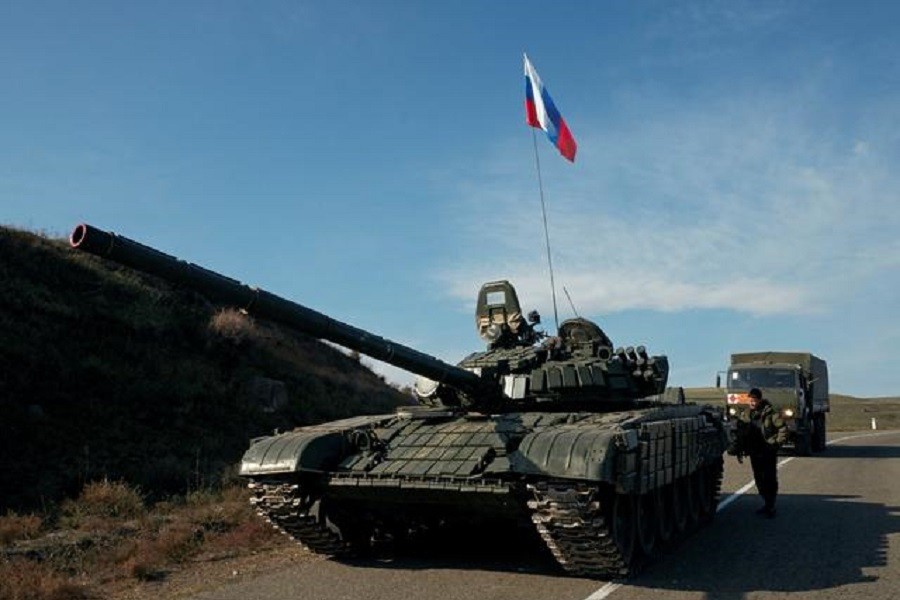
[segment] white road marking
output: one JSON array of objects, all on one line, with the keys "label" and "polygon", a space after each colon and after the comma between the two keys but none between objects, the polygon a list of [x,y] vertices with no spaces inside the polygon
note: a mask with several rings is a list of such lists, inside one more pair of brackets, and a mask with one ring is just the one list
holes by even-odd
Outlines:
[{"label": "white road marking", "polygon": [[585,600],[600,600],[604,599],[621,587],[621,583],[610,581],[587,597]]},{"label": "white road marking", "polygon": [[[624,584],[614,581],[610,581],[595,591],[584,600],[603,600],[622,586]],[[756,484],[752,480],[743,486],[719,503],[716,511],[717,513],[721,511],[745,493]],[[861,438],[900,433],[896,430],[873,433],[869,433],[843,437],[826,442],[826,445],[831,445],[843,441]],[[784,459],[777,464],[778,469],[798,457],[792,456]]]}]

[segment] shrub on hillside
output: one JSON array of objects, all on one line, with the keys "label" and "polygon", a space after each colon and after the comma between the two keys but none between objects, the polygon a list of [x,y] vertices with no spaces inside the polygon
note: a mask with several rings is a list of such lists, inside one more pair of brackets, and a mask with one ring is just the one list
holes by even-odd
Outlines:
[{"label": "shrub on hillside", "polygon": [[31,539],[37,536],[41,529],[43,522],[41,518],[35,515],[19,515],[11,511],[7,515],[0,517],[0,545],[7,545],[15,541],[27,539]]},{"label": "shrub on hillside", "polygon": [[256,339],[259,335],[259,331],[253,319],[248,315],[236,309],[230,308],[225,308],[217,311],[209,320],[208,329],[210,332],[223,339],[239,345],[246,341]]},{"label": "shrub on hillside", "polygon": [[91,482],[85,485],[79,497],[75,500],[69,500],[63,503],[63,514],[76,525],[85,518],[92,517],[103,519],[120,519],[137,518],[144,515],[146,511],[143,498],[139,490],[121,481],[113,482],[105,479],[97,482]]}]

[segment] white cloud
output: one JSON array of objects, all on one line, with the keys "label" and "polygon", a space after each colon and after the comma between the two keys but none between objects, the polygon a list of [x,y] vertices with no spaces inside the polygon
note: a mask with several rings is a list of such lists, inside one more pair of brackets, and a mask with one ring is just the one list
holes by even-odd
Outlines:
[{"label": "white cloud", "polygon": [[[573,169],[555,156],[544,172],[557,284],[576,292],[580,311],[597,313],[635,309],[669,311],[716,308],[761,315],[823,312],[853,292],[854,285],[900,264],[900,204],[897,200],[900,178],[888,168],[893,147],[888,132],[881,141],[857,134],[850,136],[812,127],[797,98],[774,99],[760,95],[738,105],[733,99],[701,110],[676,110],[644,102],[625,115],[617,129],[582,128],[578,166]],[[521,164],[502,157],[485,169],[491,172],[490,181],[467,180],[461,185],[467,192],[458,213],[466,215],[459,252],[443,275],[457,296],[469,301],[478,282],[503,276],[514,280],[523,297],[549,297],[539,200],[533,176],[522,175]]]}]

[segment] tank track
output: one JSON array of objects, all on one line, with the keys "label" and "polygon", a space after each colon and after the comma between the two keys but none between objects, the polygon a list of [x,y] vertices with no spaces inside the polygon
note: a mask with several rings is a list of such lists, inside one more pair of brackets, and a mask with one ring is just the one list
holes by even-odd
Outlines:
[{"label": "tank track", "polygon": [[[528,489],[535,497],[527,503],[532,512],[531,518],[539,534],[557,561],[566,572],[573,575],[591,577],[625,577],[636,574],[643,565],[642,559],[649,557],[634,556],[629,562],[621,553],[613,538],[600,501],[600,491],[598,486],[575,482],[555,481],[528,484]],[[721,464],[706,467],[715,469],[710,512],[694,525],[706,524],[713,519],[719,502],[724,471]]]},{"label": "tank track", "polygon": [[571,574],[591,577],[622,576],[629,574],[631,564],[627,564],[612,538],[601,509],[599,487],[580,483],[560,482],[540,482],[527,486],[535,497],[527,503],[533,511],[532,520],[545,543],[564,570]]},{"label": "tank track", "polygon": [[351,545],[344,541],[339,534],[320,521],[317,515],[311,514],[311,505],[303,495],[298,484],[278,482],[274,483],[255,481],[248,484],[253,493],[250,501],[259,515],[263,517],[278,530],[294,539],[315,553],[337,556],[345,556],[351,554]]},{"label": "tank track", "polygon": [[[540,481],[526,486],[532,497],[527,503],[533,524],[555,559],[568,574],[586,577],[625,577],[635,574],[642,564],[641,557],[635,557],[630,560],[623,556],[613,538],[601,502],[601,491],[598,485],[566,481]],[[353,546],[325,523],[313,511],[315,503],[303,494],[299,485],[294,483],[255,481],[247,485],[252,491],[251,503],[259,514],[274,527],[315,553],[343,557],[354,555]],[[710,465],[715,474],[711,511],[701,522],[706,522],[713,519],[719,500],[724,472],[720,465]]]}]

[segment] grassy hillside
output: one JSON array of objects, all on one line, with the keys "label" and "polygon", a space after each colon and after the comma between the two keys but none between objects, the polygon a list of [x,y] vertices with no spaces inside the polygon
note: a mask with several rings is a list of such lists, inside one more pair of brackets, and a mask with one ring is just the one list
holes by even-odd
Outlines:
[{"label": "grassy hillside", "polygon": [[[830,398],[831,410],[828,418],[828,431],[856,431],[870,429],[872,417],[876,419],[876,425],[878,429],[900,429],[900,397],[870,398],[859,398],[852,396],[836,394],[831,394]],[[716,388],[685,388],[685,396],[688,401],[720,404],[724,403],[724,391]]]},{"label": "grassy hillside", "polygon": [[235,311],[220,311],[195,294],[173,288],[158,280],[69,249],[65,242],[0,226],[0,490],[0,509],[36,507],[78,492],[86,482],[105,478],[126,480],[152,495],[179,493],[216,483],[240,457],[252,436],[356,414],[386,412],[410,400],[356,360],[314,339],[255,320]]}]

